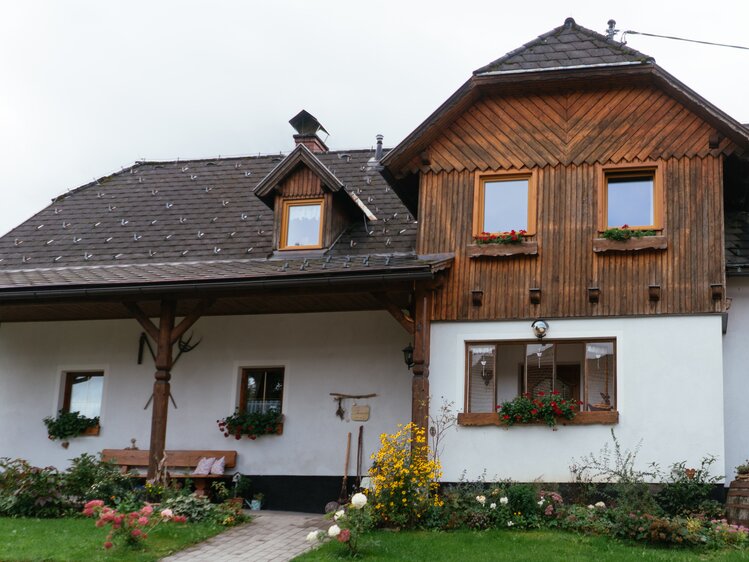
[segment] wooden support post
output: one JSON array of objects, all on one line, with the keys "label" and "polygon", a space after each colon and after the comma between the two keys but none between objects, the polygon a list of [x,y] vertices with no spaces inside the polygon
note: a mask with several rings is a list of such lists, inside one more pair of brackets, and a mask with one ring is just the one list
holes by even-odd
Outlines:
[{"label": "wooden support post", "polygon": [[432,291],[418,286],[415,292],[414,345],[414,358],[412,386],[412,422],[418,427],[428,430],[429,406],[429,366],[430,344],[430,324],[432,312]]},{"label": "wooden support post", "polygon": [[156,370],[153,391],[153,399],[148,478],[153,478],[156,474],[157,467],[164,454],[166,439],[168,405],[170,393],[170,386],[171,370],[173,361],[172,354],[172,334],[174,327],[176,301],[164,300],[161,304],[161,309],[155,366]]}]

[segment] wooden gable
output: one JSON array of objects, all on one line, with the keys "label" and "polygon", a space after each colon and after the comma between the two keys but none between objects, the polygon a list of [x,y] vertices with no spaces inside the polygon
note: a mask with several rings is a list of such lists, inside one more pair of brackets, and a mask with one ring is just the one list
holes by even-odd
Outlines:
[{"label": "wooden gable", "polygon": [[[603,88],[480,97],[445,127],[407,167],[419,173],[419,230],[416,249],[421,254],[455,252],[455,262],[442,289],[435,294],[434,315],[435,320],[553,318],[723,312],[726,302],[711,287],[725,285],[723,235],[723,159],[738,147],[692,110],[651,84]],[[660,166],[663,179],[663,228],[658,237],[660,247],[634,251],[602,251],[599,237],[599,190],[604,166],[646,162]],[[474,191],[478,174],[506,170],[533,170],[537,184],[537,230],[531,240],[533,251],[507,256],[475,257],[473,237]],[[476,305],[475,292],[482,293],[481,305]]]}]

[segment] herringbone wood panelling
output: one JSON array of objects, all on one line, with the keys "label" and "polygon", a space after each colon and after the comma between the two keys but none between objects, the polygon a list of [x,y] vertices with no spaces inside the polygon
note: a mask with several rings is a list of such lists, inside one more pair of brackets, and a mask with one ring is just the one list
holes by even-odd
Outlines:
[{"label": "herringbone wood panelling", "polygon": [[677,101],[655,88],[638,86],[604,91],[576,91],[567,93],[482,98],[450,125],[425,151],[430,164],[423,164],[421,155],[408,164],[412,172],[469,171],[551,166],[573,164],[613,163],[724,154],[732,152],[733,144],[725,138],[717,149],[709,149],[708,142],[714,129]]},{"label": "herringbone wood panelling", "polygon": [[[539,169],[537,242],[539,246],[538,255],[471,259],[466,256],[466,248],[472,241],[472,217],[474,173],[465,170],[422,174],[420,191],[418,253],[455,252],[455,261],[444,284],[437,292],[434,305],[434,319],[439,320],[518,319],[624,315],[673,314],[720,311],[722,304],[711,299],[710,284],[723,282],[722,156],[671,158],[664,162],[664,234],[668,240],[668,250],[627,253],[594,253],[592,247],[596,235],[598,164],[563,165],[545,166]],[[661,285],[661,300],[652,303],[648,296],[648,285]],[[529,302],[529,290],[533,286],[542,290],[541,304],[534,305]],[[600,303],[589,303],[587,289],[591,286],[600,287]],[[472,306],[471,293],[475,288],[485,292],[482,306]]]}]

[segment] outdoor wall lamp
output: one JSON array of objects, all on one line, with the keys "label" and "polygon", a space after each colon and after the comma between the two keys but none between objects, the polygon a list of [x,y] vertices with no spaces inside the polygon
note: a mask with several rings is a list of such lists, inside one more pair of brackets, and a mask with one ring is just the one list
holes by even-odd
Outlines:
[{"label": "outdoor wall lamp", "polygon": [[542,339],[548,334],[549,326],[547,322],[539,319],[534,321],[531,326],[533,330],[534,334],[538,339]]},{"label": "outdoor wall lamp", "polygon": [[413,355],[414,349],[410,342],[402,351],[404,356],[404,360],[409,370],[413,367],[414,363],[413,359]]}]

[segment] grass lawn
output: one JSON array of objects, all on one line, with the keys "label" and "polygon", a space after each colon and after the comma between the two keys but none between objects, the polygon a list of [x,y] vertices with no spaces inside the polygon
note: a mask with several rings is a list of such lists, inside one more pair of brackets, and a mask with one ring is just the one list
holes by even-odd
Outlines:
[{"label": "grass lawn", "polygon": [[106,528],[96,528],[92,518],[33,519],[29,518],[0,518],[0,561],[5,562],[47,561],[64,562],[129,561],[146,562],[155,561],[162,557],[219,533],[225,529],[217,525],[204,523],[176,524],[163,524],[150,533],[144,550],[129,549],[118,545],[108,551],[103,548],[103,543],[108,532]]},{"label": "grass lawn", "polygon": [[[515,532],[507,531],[488,531],[482,532],[460,531],[446,533],[430,532],[381,532],[372,533],[362,539],[360,550],[364,561],[402,561],[406,562],[433,561],[479,562],[484,561],[541,562],[625,562],[632,561],[675,562],[704,560],[714,562],[749,562],[749,550],[697,551],[682,549],[667,549],[625,544],[603,537],[588,537],[564,532],[542,531]],[[344,545],[330,542],[320,548],[295,558],[295,562],[303,562],[337,560],[344,551]]]}]

